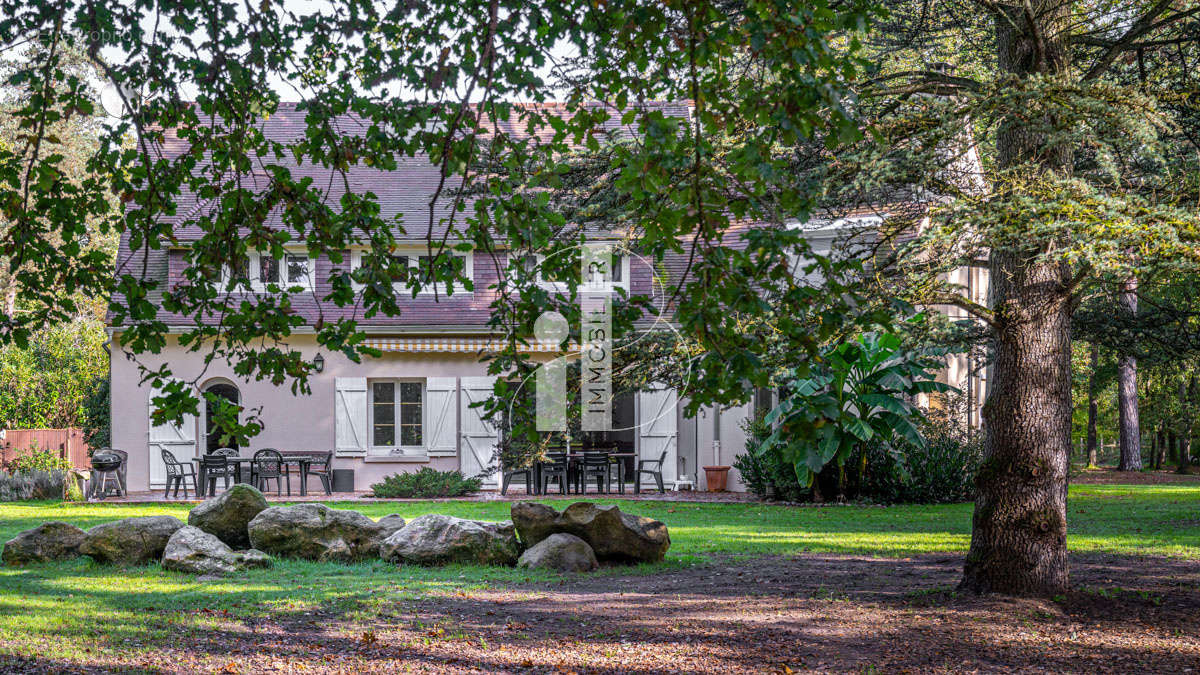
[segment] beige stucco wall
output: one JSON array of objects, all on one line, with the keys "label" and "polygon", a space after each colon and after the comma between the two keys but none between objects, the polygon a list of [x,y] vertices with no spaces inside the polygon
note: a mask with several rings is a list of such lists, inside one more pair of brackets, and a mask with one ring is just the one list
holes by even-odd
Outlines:
[{"label": "beige stucco wall", "polygon": [[[679,454],[685,458],[686,473],[696,478],[696,489],[704,491],[708,489],[703,467],[714,465],[732,466],[734,459],[745,452],[745,434],[740,424],[749,416],[750,404],[723,409],[707,406],[701,408],[693,418],[687,418],[681,414],[687,399],[680,400],[681,421],[679,427]],[[730,491],[743,492],[747,489],[737,469],[733,468],[729,472],[726,489]],[[719,442],[719,455],[716,449],[715,441]]]},{"label": "beige stucco wall", "polygon": [[[230,379],[239,387],[245,408],[262,407],[259,416],[264,424],[263,432],[252,441],[251,448],[272,447],[282,450],[331,450],[335,443],[334,412],[335,382],[336,377],[465,377],[486,375],[486,365],[470,354],[410,354],[388,353],[377,359],[366,358],[357,365],[340,354],[322,351],[326,363],[324,372],[310,379],[311,394],[293,394],[289,386],[276,386],[266,381],[246,381],[235,376],[229,366],[222,361],[213,362],[205,370],[202,353],[187,352],[173,343],[162,353],[141,355],[140,362],[153,369],[168,361],[175,377],[186,380],[198,379],[197,384],[201,386],[216,378]],[[121,347],[119,333],[112,338],[112,445],[129,453],[128,482],[130,491],[150,490],[149,465],[149,384],[139,385],[141,375],[136,362],[127,358]],[[459,457],[433,457],[426,462],[398,461],[388,458],[335,458],[333,467],[355,469],[355,489],[367,489],[369,485],[392,473],[416,470],[425,465],[444,471],[459,468]],[[290,339],[288,343],[310,357],[318,352],[314,337],[301,334]],[[202,438],[197,420],[196,439]],[[318,486],[314,479],[309,487]]]}]

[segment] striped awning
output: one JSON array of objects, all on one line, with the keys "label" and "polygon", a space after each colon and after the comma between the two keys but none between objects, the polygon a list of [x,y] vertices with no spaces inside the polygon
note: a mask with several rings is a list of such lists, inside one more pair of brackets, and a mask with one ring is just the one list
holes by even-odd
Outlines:
[{"label": "striped awning", "polygon": [[[506,342],[500,339],[483,337],[389,337],[385,338],[369,338],[364,341],[366,346],[387,352],[426,353],[438,352],[473,353],[484,351],[500,351],[506,346]],[[559,343],[533,341],[526,345],[518,345],[519,351],[527,353],[553,353],[561,351]]]}]

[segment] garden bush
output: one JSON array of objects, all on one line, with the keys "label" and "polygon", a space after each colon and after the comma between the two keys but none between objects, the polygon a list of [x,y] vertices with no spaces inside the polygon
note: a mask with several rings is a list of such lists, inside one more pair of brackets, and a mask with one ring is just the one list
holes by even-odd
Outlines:
[{"label": "garden bush", "polygon": [[32,500],[61,500],[64,495],[64,485],[68,476],[67,471],[61,470],[50,471],[36,470],[12,472],[0,471],[0,502]]},{"label": "garden bush", "polygon": [[414,473],[399,473],[388,476],[382,481],[371,486],[375,497],[384,498],[431,498],[464,496],[478,491],[481,485],[481,480],[477,478],[465,478],[460,471],[437,471],[427,466]]},{"label": "garden bush", "polygon": [[811,490],[800,485],[793,466],[784,460],[779,448],[774,446],[767,448],[760,455],[757,449],[765,443],[771,434],[771,427],[765,423],[761,415],[743,422],[741,426],[747,437],[745,451],[734,459],[733,465],[739,472],[749,491],[762,499],[778,499],[788,501],[800,501],[806,499]]},{"label": "garden bush", "polygon": [[876,444],[867,449],[867,468],[859,493],[860,497],[884,503],[950,503],[970,501],[974,498],[974,480],[982,458],[982,447],[978,432],[972,437],[952,411],[936,411],[929,414],[928,420],[919,426],[926,443],[924,447],[905,447],[899,454]]},{"label": "garden bush", "polygon": [[3,469],[12,473],[36,471],[44,472],[65,471],[69,470],[73,467],[70,461],[61,457],[53,451],[40,449],[34,444],[26,454],[19,455],[10,460]]}]

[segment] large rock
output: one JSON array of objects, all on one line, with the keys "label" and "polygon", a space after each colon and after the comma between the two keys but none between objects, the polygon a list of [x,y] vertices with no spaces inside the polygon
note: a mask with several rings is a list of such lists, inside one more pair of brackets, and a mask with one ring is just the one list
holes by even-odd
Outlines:
[{"label": "large rock", "polygon": [[234,551],[216,536],[193,526],[185,526],[175,532],[168,541],[162,557],[162,565],[164,569],[202,575],[224,575],[242,571],[252,567],[267,567],[271,565],[269,557],[257,550]]},{"label": "large rock", "polygon": [[563,572],[585,572],[595,570],[599,565],[592,547],[586,542],[573,534],[557,533],[549,536],[522,554],[517,562],[518,566],[533,569],[545,569]]},{"label": "large rock", "polygon": [[385,533],[384,538],[403,528],[406,523],[405,519],[398,514],[390,514],[381,518],[377,521],[380,526],[384,528]]},{"label": "large rock", "polygon": [[260,491],[250,485],[236,484],[221,494],[204,502],[191,510],[188,517],[188,524],[215,536],[233,549],[245,549],[251,547],[248,532],[248,523],[269,506],[267,501]]},{"label": "large rock", "polygon": [[270,507],[258,514],[248,525],[250,543],[254,548],[276,556],[322,561],[353,562],[378,557],[381,543],[388,531],[387,527],[355,511],[331,509],[321,504],[310,503],[284,507]]},{"label": "large rock", "polygon": [[83,530],[73,525],[58,521],[52,521],[22,532],[6,543],[0,556],[0,560],[6,565],[20,565],[74,558],[80,555],[79,549],[87,534]]},{"label": "large rock", "polygon": [[137,565],[159,560],[171,536],[185,524],[173,516],[146,517],[128,518],[99,525],[88,530],[79,551],[101,563],[128,565]]},{"label": "large rock", "polygon": [[589,544],[599,560],[619,562],[656,562],[662,560],[670,545],[667,527],[659,521],[624,513],[615,505],[600,506],[589,502],[574,502],[561,513],[544,505],[525,502],[514,502],[511,508],[513,522],[525,546],[533,547],[552,534],[559,533],[573,534]]},{"label": "large rock", "polygon": [[495,523],[467,520],[439,514],[431,514],[418,517],[387,538],[381,546],[381,558],[391,562],[424,565],[438,565],[456,562],[491,565],[513,565],[521,551],[512,522]]}]

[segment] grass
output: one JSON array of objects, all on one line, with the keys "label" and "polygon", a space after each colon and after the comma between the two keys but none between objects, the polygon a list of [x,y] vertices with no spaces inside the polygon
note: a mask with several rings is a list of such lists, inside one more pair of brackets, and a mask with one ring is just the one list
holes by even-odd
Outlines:
[{"label": "grass", "polygon": [[[467,596],[484,588],[550,581],[549,575],[514,569],[453,566],[433,569],[395,566],[377,562],[350,566],[281,560],[274,569],[257,571],[223,581],[202,583],[190,576],[166,572],[155,565],[133,570],[103,567],[83,559],[50,565],[0,569],[0,655],[47,656],[81,662],[103,654],[162,648],[181,630],[246,632],[245,620],[271,616],[360,618],[393,614],[408,601],[439,595]],[[663,520],[670,528],[672,547],[663,565],[612,571],[608,574],[648,573],[662,568],[693,565],[714,554],[850,553],[892,557],[936,553],[963,554],[969,543],[971,505],[790,507],[756,504],[695,504],[660,502],[619,503],[625,510]],[[1200,486],[1169,485],[1087,485],[1071,487],[1069,547],[1074,551],[1200,558]],[[85,528],[117,518],[167,514],[186,520],[188,505],[0,503],[0,542],[47,520],[63,520]],[[353,508],[376,518],[394,512],[409,518],[432,511],[479,520],[507,519],[509,504],[498,502],[330,503],[332,507]]]}]

